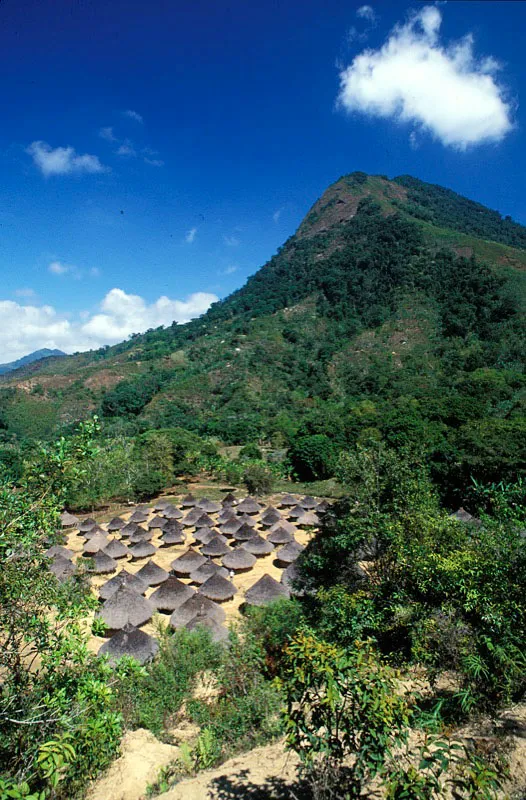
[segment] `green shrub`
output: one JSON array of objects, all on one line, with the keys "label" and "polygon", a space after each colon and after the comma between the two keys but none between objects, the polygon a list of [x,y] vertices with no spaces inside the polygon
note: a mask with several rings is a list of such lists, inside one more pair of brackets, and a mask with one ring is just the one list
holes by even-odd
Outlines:
[{"label": "green shrub", "polygon": [[289,451],[289,460],[299,480],[309,481],[326,479],[334,474],[335,454],[333,443],[326,434],[317,434],[310,436],[300,437],[294,441]]},{"label": "green shrub", "polygon": [[262,495],[271,493],[273,489],[275,478],[273,471],[268,467],[262,464],[251,464],[245,468],[243,475],[243,481],[249,494]]},{"label": "green shrub", "polygon": [[262,460],[262,453],[258,446],[254,443],[250,443],[242,447],[239,453],[239,460]]}]

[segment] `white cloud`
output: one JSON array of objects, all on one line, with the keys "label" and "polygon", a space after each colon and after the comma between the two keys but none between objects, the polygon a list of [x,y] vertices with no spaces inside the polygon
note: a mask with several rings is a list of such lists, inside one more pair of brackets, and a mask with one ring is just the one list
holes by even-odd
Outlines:
[{"label": "white cloud", "polygon": [[97,156],[88,154],[78,155],[73,147],[61,147],[53,148],[47,143],[43,141],[34,141],[25,151],[32,156],[35,164],[40,170],[44,176],[90,173],[101,173],[107,171],[106,167],[102,164]]},{"label": "white cloud", "polygon": [[118,140],[115,136],[113,131],[113,127],[103,127],[99,129],[99,137],[109,142],[115,142]]},{"label": "white cloud", "polygon": [[117,155],[127,157],[135,157],[137,154],[132,142],[128,139],[124,139],[116,151]]},{"label": "white cloud", "polygon": [[143,123],[143,119],[142,115],[137,112],[133,110],[127,110],[123,112],[124,116],[135,121],[139,123]]},{"label": "white cloud", "polygon": [[36,292],[31,288],[21,288],[14,291],[14,295],[21,298],[32,299],[36,297]]},{"label": "white cloud", "polygon": [[49,272],[55,275],[63,275],[70,272],[74,269],[71,265],[64,264],[59,261],[54,261],[49,264],[48,269]]},{"label": "white cloud", "polygon": [[430,132],[445,145],[462,150],[471,145],[501,140],[512,128],[510,103],[506,101],[504,87],[496,81],[495,74],[499,66],[492,57],[476,61],[473,50],[473,37],[469,35],[447,46],[440,43],[439,34],[442,16],[437,6],[426,6],[412,16],[407,23],[395,27],[382,47],[377,50],[366,49],[353,59],[352,64],[340,72],[339,106],[350,112],[357,111],[375,117],[391,118],[400,122],[412,123],[417,130]]},{"label": "white cloud", "polygon": [[276,223],[278,223],[282,213],[284,209],[282,208],[278,208],[273,214],[273,221]]},{"label": "white cloud", "polygon": [[369,22],[375,22],[377,17],[375,12],[373,8],[369,5],[364,5],[359,7],[356,12],[356,16]]},{"label": "white cloud", "polygon": [[3,360],[7,362],[44,347],[61,349],[68,353],[96,348],[106,344],[114,344],[125,339],[132,333],[139,333],[151,328],[171,325],[173,321],[183,323],[205,312],[218,298],[212,293],[196,292],[184,300],[174,300],[164,296],[149,305],[142,297],[129,294],[115,287],[103,299],[97,313],[78,312],[77,317],[59,312],[51,306],[22,305],[16,302],[7,300],[0,301],[0,350]]},{"label": "white cloud", "polygon": [[240,241],[237,237],[233,236],[224,236],[223,238],[226,245],[231,247],[235,247],[239,245]]},{"label": "white cloud", "polygon": [[231,265],[229,266],[228,266],[222,271],[218,274],[225,275],[230,275],[235,273],[240,268],[236,265]]},{"label": "white cloud", "polygon": [[185,237],[185,241],[190,244],[193,243],[196,237],[197,232],[197,228],[193,227],[186,233]]},{"label": "white cloud", "polygon": [[101,273],[100,269],[97,267],[92,267],[87,270],[82,269],[75,265],[69,264],[56,260],[48,264],[48,271],[52,274],[58,276],[68,275],[77,280],[84,278],[86,274],[91,277],[99,277]]},{"label": "white cloud", "polygon": [[164,166],[164,161],[160,159],[153,159],[148,157],[144,157],[144,162],[149,165],[157,167],[161,167]]}]

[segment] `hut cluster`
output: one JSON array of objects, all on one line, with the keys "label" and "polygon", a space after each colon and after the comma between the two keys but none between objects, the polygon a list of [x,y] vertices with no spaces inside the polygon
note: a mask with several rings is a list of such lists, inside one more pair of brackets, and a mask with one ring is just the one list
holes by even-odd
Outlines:
[{"label": "hut cluster", "polygon": [[[127,653],[143,664],[154,656],[158,648],[156,640],[141,629],[156,612],[169,615],[169,624],[175,629],[184,627],[191,630],[200,625],[209,629],[214,640],[221,641],[228,637],[224,604],[240,593],[237,576],[251,571],[258,560],[267,558],[282,571],[280,582],[266,572],[243,592],[242,601],[247,604],[262,605],[294,592],[295,561],[304,547],[297,539],[298,535],[317,528],[328,503],[310,497],[282,496],[275,506],[264,506],[250,495],[240,501],[232,494],[226,495],[220,503],[189,494],[176,504],[162,498],[151,507],[137,506],[127,520],[117,516],[103,526],[90,518],[81,521],[67,512],[62,515],[62,525],[70,534],[70,548],[56,544],[48,550],[51,570],[59,580],[65,580],[75,573],[80,562],[93,577],[93,589],[99,583],[98,594],[101,605],[96,616],[104,622],[108,638],[98,651],[114,661]],[[111,576],[101,584],[101,576]]]}]

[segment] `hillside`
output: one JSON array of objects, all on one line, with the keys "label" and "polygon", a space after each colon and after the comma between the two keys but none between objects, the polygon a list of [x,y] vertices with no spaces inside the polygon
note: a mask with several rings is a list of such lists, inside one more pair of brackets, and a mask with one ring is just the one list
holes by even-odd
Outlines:
[{"label": "hillside", "polygon": [[51,357],[58,357],[66,355],[62,350],[43,348],[29,354],[14,361],[2,364],[0,364],[0,375],[13,371],[32,363]]},{"label": "hillside", "polygon": [[2,379],[2,418],[11,437],[46,436],[98,410],[109,433],[114,429],[131,436],[149,429],[181,428],[231,444],[265,440],[282,447],[305,435],[327,435],[338,449],[370,435],[395,445],[423,444],[432,458],[438,475],[449,484],[466,480],[469,472],[495,478],[522,467],[524,391],[523,362],[526,265],[526,228],[454,192],[404,176],[393,180],[354,172],[332,184],[307,214],[294,236],[243,286],[196,321],[139,335],[113,347],[25,367]]}]

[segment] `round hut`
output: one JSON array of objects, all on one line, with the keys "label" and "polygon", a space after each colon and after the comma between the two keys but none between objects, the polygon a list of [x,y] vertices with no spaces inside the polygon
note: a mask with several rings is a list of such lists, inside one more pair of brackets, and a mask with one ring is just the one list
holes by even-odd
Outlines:
[{"label": "round hut", "polygon": [[136,574],[129,573],[125,570],[121,570],[120,572],[105,583],[99,590],[99,598],[104,601],[109,599],[121,586],[125,586],[136,593],[141,595],[145,593],[148,587]]},{"label": "round hut", "polygon": [[107,528],[108,532],[113,532],[122,530],[125,526],[126,523],[119,517],[115,517],[108,523]]},{"label": "round hut", "polygon": [[138,523],[128,522],[121,528],[120,533],[121,538],[128,538],[139,529]]},{"label": "round hut", "polygon": [[203,583],[198,590],[198,594],[202,594],[209,599],[215,602],[225,602],[233,598],[237,591],[233,583],[229,580],[216,573]]},{"label": "round hut", "polygon": [[176,629],[183,627],[198,614],[202,616],[207,616],[214,619],[219,623],[223,623],[226,619],[225,611],[216,603],[210,600],[201,594],[194,592],[193,595],[182,604],[174,611],[170,619],[170,626]]},{"label": "round hut", "polygon": [[218,503],[207,498],[204,498],[198,501],[197,506],[201,508],[205,512],[209,514],[214,514],[220,512],[222,509],[222,504]]},{"label": "round hut", "polygon": [[311,496],[306,496],[300,500],[299,505],[305,510],[311,511],[317,508],[318,502]]},{"label": "round hut", "polygon": [[84,543],[83,550],[83,554],[88,556],[94,554],[100,550],[102,550],[110,543],[105,533],[99,532],[91,538]]},{"label": "round hut", "polygon": [[229,553],[225,555],[221,561],[222,565],[227,569],[236,572],[244,572],[250,570],[256,562],[256,557],[250,553],[243,547],[240,546],[234,549]]},{"label": "round hut", "polygon": [[145,541],[141,541],[129,547],[129,552],[131,556],[133,561],[140,560],[151,556],[158,550],[151,542]]},{"label": "round hut", "polygon": [[147,524],[148,530],[163,530],[166,524],[166,519],[156,514]]},{"label": "round hut", "polygon": [[291,508],[298,504],[298,498],[290,494],[285,494],[281,499],[278,505],[281,508]]},{"label": "round hut", "polygon": [[155,639],[139,629],[127,623],[122,630],[118,631],[107,641],[102,644],[98,652],[98,656],[106,656],[110,665],[114,666],[118,660],[124,656],[132,657],[142,665],[152,660],[158,651],[159,645]]},{"label": "round hut", "polygon": [[108,544],[104,547],[103,552],[110,556],[111,558],[116,559],[124,558],[128,556],[129,552],[128,548],[124,545],[122,541],[113,538],[110,539]]},{"label": "round hut", "polygon": [[227,570],[211,560],[209,560],[196,570],[190,574],[190,578],[191,582],[201,586],[211,575],[218,573],[227,579],[229,574]]},{"label": "round hut", "polygon": [[283,565],[289,565],[295,561],[304,548],[302,545],[294,541],[286,544],[277,551],[276,560],[280,566]]},{"label": "round hut", "polygon": [[237,507],[237,511],[243,514],[252,515],[256,515],[261,511],[261,507],[259,503],[251,496],[247,496],[244,500],[241,501]]},{"label": "round hut", "polygon": [[53,558],[60,555],[63,558],[70,560],[74,557],[74,552],[67,548],[61,545],[55,544],[49,548],[45,551],[45,555],[49,558]]},{"label": "round hut", "polygon": [[171,563],[171,567],[176,576],[187,577],[206,562],[206,558],[191,547],[187,551]]},{"label": "round hut", "polygon": [[79,523],[78,528],[80,533],[88,532],[97,525],[96,521],[92,518],[88,517]]},{"label": "round hut", "polygon": [[184,544],[185,540],[185,537],[183,533],[178,531],[165,530],[161,536],[159,541],[160,547],[167,547],[175,545]]},{"label": "round hut", "polygon": [[226,555],[230,551],[230,547],[226,542],[225,538],[219,535],[215,535],[205,544],[201,548],[201,552],[204,556],[216,558]]},{"label": "round hut", "polygon": [[283,519],[281,515],[274,507],[270,506],[261,514],[261,524],[265,527],[270,527]]},{"label": "round hut", "polygon": [[150,620],[154,611],[154,607],[150,601],[124,585],[121,585],[105,602],[101,609],[97,612],[96,617],[102,620],[106,625],[109,631],[115,631],[123,629],[128,623],[136,627],[140,627]]},{"label": "round hut", "polygon": [[226,495],[222,499],[221,503],[223,507],[237,505],[237,499],[234,494],[230,492]]},{"label": "round hut", "polygon": [[247,541],[255,535],[255,532],[253,528],[245,523],[243,523],[239,529],[233,534],[233,538],[237,541]]},{"label": "round hut", "polygon": [[91,563],[88,571],[93,574],[109,574],[115,572],[118,567],[117,561],[112,558],[112,557],[102,550],[100,550],[93,555],[90,559]]},{"label": "round hut", "polygon": [[169,573],[156,564],[153,560],[149,560],[136,574],[148,586],[157,586],[169,579]]},{"label": "round hut", "polygon": [[223,535],[228,536],[234,536],[237,531],[242,527],[243,523],[236,518],[234,517],[227,521],[220,526],[220,530]]},{"label": "round hut", "polygon": [[130,522],[134,522],[138,524],[146,522],[148,518],[149,514],[144,509],[137,508],[132,514],[129,519]]},{"label": "round hut", "polygon": [[181,507],[184,508],[194,508],[197,502],[197,499],[190,493],[181,501]]},{"label": "round hut", "polygon": [[75,516],[66,511],[65,511],[60,514],[61,525],[63,529],[67,529],[72,528],[70,529],[77,528],[79,523],[79,519]]},{"label": "round hut", "polygon": [[274,546],[271,542],[256,534],[242,545],[243,548],[257,557],[263,557],[269,554],[274,550]]},{"label": "round hut", "polygon": [[265,574],[245,592],[245,601],[250,605],[262,606],[281,598],[285,597],[289,597],[289,590],[269,575]]},{"label": "round hut", "polygon": [[76,566],[71,560],[58,554],[58,555],[54,557],[49,566],[49,570],[57,579],[61,583],[65,581],[73,575],[76,571]]},{"label": "round hut", "polygon": [[195,594],[195,590],[191,587],[181,582],[174,576],[169,576],[153,593],[150,598],[151,603],[156,610],[166,612],[172,612]]},{"label": "round hut", "polygon": [[179,520],[183,518],[183,513],[179,509],[172,505],[169,505],[163,510],[162,515],[166,520]]},{"label": "round hut", "polygon": [[229,639],[229,632],[227,628],[219,623],[214,619],[206,615],[200,615],[198,614],[185,625],[186,629],[191,631],[203,628],[209,631],[212,641],[217,643],[224,642]]}]

